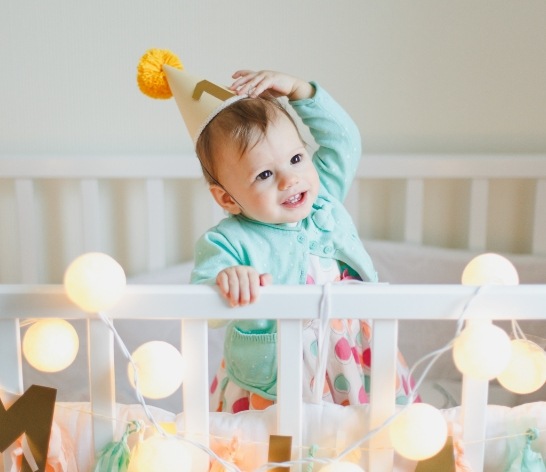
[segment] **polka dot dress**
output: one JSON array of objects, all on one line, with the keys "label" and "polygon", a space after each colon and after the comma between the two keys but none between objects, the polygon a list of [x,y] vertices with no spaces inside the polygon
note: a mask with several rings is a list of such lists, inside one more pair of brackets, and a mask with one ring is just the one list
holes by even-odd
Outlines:
[{"label": "polka dot dress", "polygon": [[[365,320],[349,319],[330,319],[327,328],[327,344],[324,348],[327,356],[325,374],[322,384],[322,400],[343,405],[365,404],[369,402],[370,382],[370,372],[372,360],[372,353],[370,347],[373,334],[370,324]],[[260,410],[269,407],[274,402],[238,386],[227,377],[223,361],[211,385],[211,410],[235,413],[245,410]],[[316,319],[305,323],[303,334],[303,399],[308,402],[312,401],[316,374],[318,369],[320,320]],[[323,284],[353,278],[350,269],[338,266],[337,261],[312,256],[307,278],[307,284]],[[402,355],[399,352],[397,366],[396,390],[397,403],[402,404],[406,403],[411,381],[408,374],[409,369]]]}]

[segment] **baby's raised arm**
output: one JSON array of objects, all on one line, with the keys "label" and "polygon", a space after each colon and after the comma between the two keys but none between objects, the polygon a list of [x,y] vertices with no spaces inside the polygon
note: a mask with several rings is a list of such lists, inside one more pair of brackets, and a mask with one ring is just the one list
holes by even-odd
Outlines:
[{"label": "baby's raised arm", "polygon": [[278,97],[285,96],[290,100],[299,100],[313,97],[316,89],[308,82],[293,76],[282,73],[269,70],[254,71],[248,70],[240,70],[235,72],[232,76],[235,80],[230,89],[240,95],[244,94],[254,98],[260,96],[263,92],[268,91]]}]

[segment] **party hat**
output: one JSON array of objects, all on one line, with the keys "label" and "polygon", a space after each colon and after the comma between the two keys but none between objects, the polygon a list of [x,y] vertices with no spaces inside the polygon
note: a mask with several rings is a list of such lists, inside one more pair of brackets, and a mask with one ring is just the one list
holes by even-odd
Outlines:
[{"label": "party hat", "polygon": [[185,71],[178,57],[168,50],[150,49],[142,56],[137,69],[137,82],[141,91],[152,98],[166,99],[174,96],[189,133],[195,144],[199,136],[207,124],[223,109],[243,97],[236,94],[224,87],[192,75]]}]

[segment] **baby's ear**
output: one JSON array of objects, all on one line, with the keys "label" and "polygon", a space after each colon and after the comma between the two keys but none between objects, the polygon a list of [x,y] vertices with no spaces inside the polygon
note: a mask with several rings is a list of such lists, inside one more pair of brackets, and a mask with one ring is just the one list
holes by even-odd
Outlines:
[{"label": "baby's ear", "polygon": [[216,184],[211,184],[209,187],[211,194],[216,202],[226,211],[230,213],[235,215],[241,213],[241,208],[229,193],[222,187]]}]

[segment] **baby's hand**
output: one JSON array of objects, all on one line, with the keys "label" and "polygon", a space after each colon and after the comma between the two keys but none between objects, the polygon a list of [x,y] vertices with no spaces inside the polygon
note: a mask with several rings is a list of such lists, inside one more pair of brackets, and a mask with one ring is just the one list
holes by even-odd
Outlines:
[{"label": "baby's hand", "polygon": [[286,96],[290,100],[298,100],[312,97],[315,93],[315,89],[310,83],[300,79],[283,73],[267,70],[258,71],[244,70],[240,70],[231,75],[235,80],[230,89],[239,95],[245,94],[253,98],[257,97],[267,90],[275,96]]},{"label": "baby's hand", "polygon": [[245,305],[257,301],[259,294],[259,287],[271,284],[271,274],[260,274],[252,267],[239,265],[227,268],[223,270],[217,275],[216,282],[222,294],[232,307]]}]

